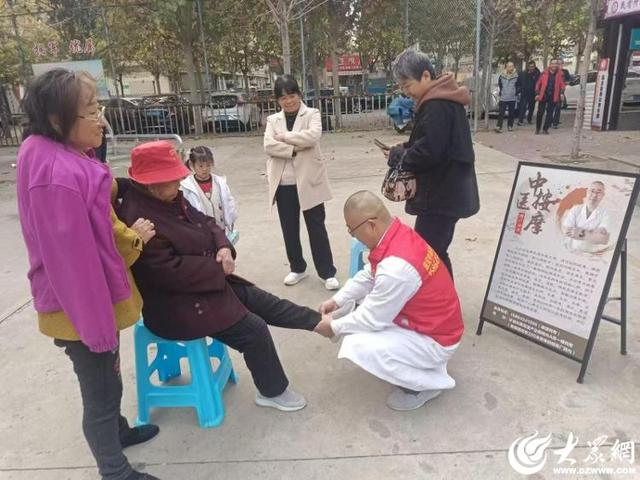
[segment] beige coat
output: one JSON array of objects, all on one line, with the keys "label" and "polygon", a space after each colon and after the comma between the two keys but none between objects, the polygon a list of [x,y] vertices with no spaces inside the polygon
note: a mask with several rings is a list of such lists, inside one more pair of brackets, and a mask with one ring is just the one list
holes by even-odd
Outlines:
[{"label": "beige coat", "polygon": [[[269,185],[269,204],[271,208],[275,202],[275,195],[285,167],[286,160],[293,158],[293,165],[295,170],[297,190],[302,211],[308,210],[332,198],[326,166],[321,154],[319,143],[322,131],[321,118],[319,110],[307,107],[302,103],[291,132],[287,131],[285,115],[282,111],[268,117],[264,138],[264,148],[269,157],[267,161],[267,177]],[[277,141],[274,137],[278,133],[285,134],[286,142]],[[292,157],[295,150],[296,156]]]}]

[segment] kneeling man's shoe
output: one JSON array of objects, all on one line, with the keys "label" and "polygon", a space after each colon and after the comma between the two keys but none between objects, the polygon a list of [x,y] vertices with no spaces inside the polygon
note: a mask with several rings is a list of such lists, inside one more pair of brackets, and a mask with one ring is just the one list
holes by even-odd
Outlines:
[{"label": "kneeling man's shoe", "polygon": [[411,411],[419,408],[429,401],[435,398],[442,393],[442,390],[427,390],[419,392],[410,391],[400,388],[395,388],[387,399],[387,404],[389,408],[399,411]]},{"label": "kneeling man's shoe", "polygon": [[297,411],[303,409],[307,404],[306,400],[304,396],[288,388],[284,392],[277,396],[273,397],[265,397],[258,392],[255,399],[255,403],[260,406],[276,408],[276,409],[287,412]]}]

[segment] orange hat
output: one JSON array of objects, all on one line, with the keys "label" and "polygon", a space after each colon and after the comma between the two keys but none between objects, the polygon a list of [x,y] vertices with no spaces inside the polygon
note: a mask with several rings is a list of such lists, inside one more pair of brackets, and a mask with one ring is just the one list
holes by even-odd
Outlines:
[{"label": "orange hat", "polygon": [[130,178],[138,183],[146,185],[169,182],[182,179],[191,173],[183,163],[171,142],[167,141],[155,141],[142,144],[134,148],[131,153],[131,165],[128,171]]}]

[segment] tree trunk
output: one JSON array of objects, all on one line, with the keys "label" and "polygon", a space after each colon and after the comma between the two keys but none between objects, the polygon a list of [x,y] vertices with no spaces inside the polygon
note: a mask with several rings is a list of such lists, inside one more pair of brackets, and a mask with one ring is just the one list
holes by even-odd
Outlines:
[{"label": "tree trunk", "polygon": [[199,103],[204,104],[208,103],[206,96],[206,92],[207,90],[204,85],[202,71],[201,67],[199,62],[195,62],[196,82],[197,87],[199,92]]},{"label": "tree trunk", "polygon": [[249,93],[250,88],[249,84],[249,80],[248,71],[244,70],[246,71],[242,71],[243,76],[243,80],[245,92]]},{"label": "tree trunk", "polygon": [[598,6],[598,0],[591,0],[590,11],[590,21],[584,51],[584,60],[581,65],[580,74],[580,93],[577,104],[573,130],[573,142],[571,154],[571,158],[575,159],[579,158],[580,152],[580,146],[584,117],[584,111],[587,80],[587,75],[590,63],[591,52],[595,33],[597,19],[599,11]]},{"label": "tree trunk", "polygon": [[335,116],[335,123],[336,129],[340,129],[342,127],[341,122],[341,105],[339,79],[339,57],[338,55],[336,41],[332,39],[331,57],[332,65],[332,77],[334,98],[333,100],[333,108]]},{"label": "tree trunk", "polygon": [[489,44],[487,68],[487,75],[485,87],[485,117],[484,121],[485,129],[488,130],[489,128],[489,112],[491,107],[492,95],[493,58],[494,49],[495,41],[495,33],[496,29],[494,23],[491,30],[489,38]]},{"label": "tree trunk", "polygon": [[283,18],[281,25],[281,35],[283,58],[283,66],[284,74],[291,75],[291,60],[290,45],[289,26],[287,20]]},{"label": "tree trunk", "polygon": [[[187,79],[190,92],[190,97],[189,99],[194,106],[198,104],[199,102],[195,72],[195,64],[190,41],[188,45],[183,44],[183,50],[185,58],[185,64],[187,75]],[[201,135],[203,132],[202,116],[198,114],[198,109],[194,107],[195,133],[197,135]]]},{"label": "tree trunk", "polygon": [[156,90],[157,94],[161,94],[160,75],[160,73],[159,72],[154,74],[154,78],[156,85]]},{"label": "tree trunk", "polygon": [[[122,73],[118,73],[118,82],[120,86],[120,92],[121,96],[125,96],[124,91],[123,79],[123,75]],[[117,95],[117,92],[116,93]]]},{"label": "tree trunk", "polygon": [[368,95],[368,76],[369,72],[368,65],[368,55],[360,53],[360,57],[362,72],[362,91],[363,95]]}]

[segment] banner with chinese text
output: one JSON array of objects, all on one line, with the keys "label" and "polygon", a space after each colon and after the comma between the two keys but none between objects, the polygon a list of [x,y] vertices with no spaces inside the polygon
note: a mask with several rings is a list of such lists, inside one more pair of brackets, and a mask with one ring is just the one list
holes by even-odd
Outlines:
[{"label": "banner with chinese text", "polygon": [[32,64],[33,71],[36,76],[56,68],[63,68],[72,71],[84,71],[90,74],[96,81],[98,96],[99,99],[109,99],[109,93],[106,78],[104,73],[102,61],[100,60],[86,60],[82,61],[75,61],[48,63]]},{"label": "banner with chinese text", "polygon": [[594,333],[594,322],[601,313],[634,206],[638,188],[637,175],[520,162],[514,185],[482,311],[482,320],[495,324],[569,357],[582,361],[589,338]]}]

